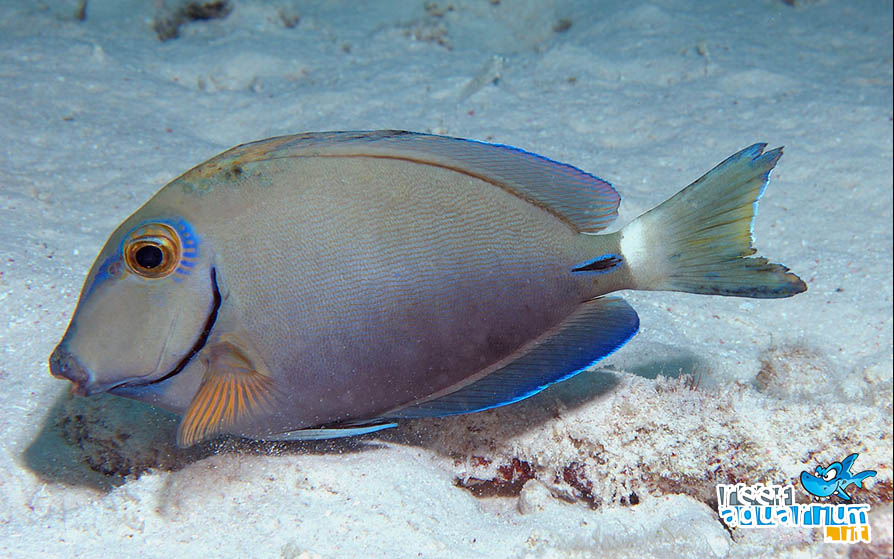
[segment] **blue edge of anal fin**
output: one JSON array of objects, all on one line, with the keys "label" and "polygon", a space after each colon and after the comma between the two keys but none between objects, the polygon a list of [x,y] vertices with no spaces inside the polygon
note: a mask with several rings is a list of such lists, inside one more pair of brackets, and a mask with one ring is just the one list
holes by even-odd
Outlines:
[{"label": "blue edge of anal fin", "polygon": [[397,424],[393,422],[375,422],[377,423],[349,426],[324,427],[304,429],[282,433],[264,438],[265,440],[278,441],[306,441],[321,440],[356,436],[371,433],[396,426]]}]

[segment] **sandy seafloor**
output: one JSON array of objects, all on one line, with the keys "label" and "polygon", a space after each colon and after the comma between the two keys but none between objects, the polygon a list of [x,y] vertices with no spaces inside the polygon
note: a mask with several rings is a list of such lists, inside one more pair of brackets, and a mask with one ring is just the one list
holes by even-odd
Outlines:
[{"label": "sandy seafloor", "polygon": [[[18,557],[506,557],[891,557],[892,471],[892,2],[754,2],[514,0],[367,2],[236,1],[228,18],[183,25],[178,39],[160,42],[152,28],[157,2],[90,0],[85,21],[75,20],[75,1],[0,2],[0,366],[0,555]],[[175,420],[142,404],[113,398],[70,398],[67,383],[50,377],[46,361],[72,314],[83,279],[109,232],[156,190],[189,167],[240,142],[301,131],[381,128],[409,129],[512,144],[573,164],[611,181],[623,196],[619,225],[657,204],[736,150],[761,140],[787,149],[761,202],[755,231],[759,252],[801,274],[810,291],[789,300],[751,300],[662,293],[625,293],[641,316],[641,332],[593,370],[520,404],[471,416],[417,421],[361,440],[308,444],[260,444],[228,439],[183,452],[171,445]],[[799,473],[854,453],[860,454],[854,470],[878,470],[853,499],[871,506],[872,545],[825,544],[816,528],[725,529],[716,512],[715,482],[795,483]]]}]

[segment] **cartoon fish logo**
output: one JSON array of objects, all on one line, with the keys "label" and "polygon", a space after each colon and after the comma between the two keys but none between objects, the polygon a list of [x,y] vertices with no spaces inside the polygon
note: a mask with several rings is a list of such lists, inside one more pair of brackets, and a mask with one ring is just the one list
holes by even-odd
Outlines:
[{"label": "cartoon fish logo", "polygon": [[844,500],[851,500],[850,495],[845,491],[849,485],[856,485],[859,489],[866,478],[876,476],[877,472],[873,470],[868,470],[855,474],[850,473],[850,469],[858,456],[856,452],[845,458],[842,462],[834,462],[825,468],[820,465],[816,467],[816,476],[806,471],[802,471],[800,478],[803,488],[812,495],[819,497],[828,497],[834,494]]}]

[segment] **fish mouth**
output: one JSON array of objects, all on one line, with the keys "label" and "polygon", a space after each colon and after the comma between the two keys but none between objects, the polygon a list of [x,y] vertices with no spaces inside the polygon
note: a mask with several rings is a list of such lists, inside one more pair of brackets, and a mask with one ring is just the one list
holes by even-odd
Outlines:
[{"label": "fish mouth", "polygon": [[50,372],[54,377],[71,381],[73,385],[70,393],[86,396],[88,391],[88,385],[90,381],[90,374],[66,348],[61,342],[53,352],[50,358],[49,363]]},{"label": "fish mouth", "polygon": [[222,300],[216,278],[216,269],[211,266],[210,273],[210,277],[213,297],[212,306],[202,331],[191,348],[171,371],[160,377],[146,382],[130,381],[119,384],[107,390],[113,393],[119,389],[124,389],[148,386],[161,383],[180,373],[206,345],[211,332],[216,322],[219,310]]}]

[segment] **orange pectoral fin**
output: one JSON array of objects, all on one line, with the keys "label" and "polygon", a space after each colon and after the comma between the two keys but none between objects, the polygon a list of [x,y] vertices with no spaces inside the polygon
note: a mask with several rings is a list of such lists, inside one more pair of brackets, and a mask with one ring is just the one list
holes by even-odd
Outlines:
[{"label": "orange pectoral fin", "polygon": [[248,419],[272,411],[275,403],[275,390],[271,376],[259,372],[248,357],[234,344],[228,341],[222,341],[209,348],[209,354],[206,360],[207,368],[201,384],[183,417],[177,432],[177,445],[183,447],[188,447],[218,435],[230,432]]}]

